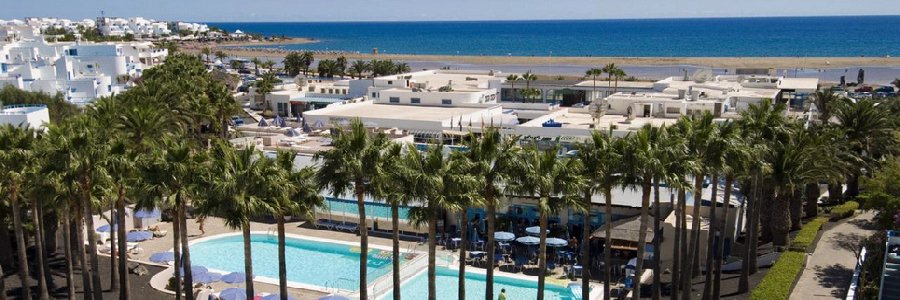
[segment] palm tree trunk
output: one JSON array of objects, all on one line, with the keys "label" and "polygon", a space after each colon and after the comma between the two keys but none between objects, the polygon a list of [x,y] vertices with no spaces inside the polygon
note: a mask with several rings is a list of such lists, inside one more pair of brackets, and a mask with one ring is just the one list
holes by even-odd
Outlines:
[{"label": "palm tree trunk", "polygon": [[718,203],[717,198],[717,193],[719,176],[717,172],[712,171],[711,203],[709,217],[709,226],[707,238],[707,247],[705,263],[705,279],[704,284],[703,299],[711,299],[713,280],[714,261],[716,245],[717,240],[718,238],[718,243],[722,243],[722,236],[719,232],[720,227],[717,218]]},{"label": "palm tree trunk", "polygon": [[182,265],[180,235],[180,222],[177,221],[177,211],[175,214],[176,216],[172,223],[173,229],[173,242],[174,264],[173,277],[175,278],[175,282],[174,289],[176,300],[180,300],[183,297],[181,288],[182,284],[182,273],[181,275]]},{"label": "palm tree trunk", "polygon": [[546,268],[547,264],[546,249],[546,245],[548,221],[547,211],[544,208],[542,204],[539,210],[540,210],[540,238],[539,251],[538,264],[539,274],[537,292],[537,300],[544,300],[545,279],[547,271]]},{"label": "palm tree trunk", "polygon": [[788,234],[791,227],[790,206],[791,197],[788,195],[779,194],[773,199],[771,209],[772,216],[771,221],[772,241],[774,246],[787,246],[788,238]]},{"label": "palm tree trunk", "polygon": [[355,181],[357,201],[358,224],[360,239],[359,287],[360,295],[360,299],[368,299],[367,282],[367,269],[368,247],[368,230],[366,220],[366,215],[364,199],[363,180],[359,179]]},{"label": "palm tree trunk", "polygon": [[192,266],[190,256],[189,241],[187,231],[185,202],[186,200],[179,191],[176,195],[176,202],[178,206],[178,212],[176,219],[180,224],[178,233],[181,237],[182,257],[185,271],[184,274],[184,290],[186,299],[193,300],[193,281],[191,268]]},{"label": "palm tree trunk", "polygon": [[723,226],[720,232],[720,241],[715,252],[717,256],[715,266],[712,297],[714,299],[719,299],[721,294],[721,281],[722,265],[725,259],[724,247],[726,234],[727,235],[732,238],[734,236],[727,233],[734,226],[728,226],[730,214],[730,201],[734,177],[733,175],[726,175],[724,185],[724,205]]},{"label": "palm tree trunk", "polygon": [[[245,287],[247,299],[253,299],[255,295],[253,280],[252,262],[251,249],[251,240],[250,227],[249,221],[245,219],[242,225],[244,256],[245,280]],[[187,269],[186,272],[190,272]]]},{"label": "palm tree trunk", "polygon": [[803,202],[800,196],[802,191],[796,189],[789,194],[790,218],[791,230],[799,230],[802,226]]},{"label": "palm tree trunk", "polygon": [[846,194],[848,199],[855,199],[859,194],[859,177],[861,177],[857,174],[853,174],[849,176],[848,175],[847,186],[847,192]]},{"label": "palm tree trunk", "polygon": [[428,300],[436,300],[436,243],[435,239],[437,223],[437,210],[434,208],[429,208],[431,211],[428,220],[428,276]]},{"label": "palm tree trunk", "polygon": [[639,234],[638,240],[636,265],[634,277],[633,299],[641,299],[641,282],[643,271],[645,256],[648,222],[647,218],[649,213],[649,207],[652,188],[651,182],[651,178],[644,178],[642,185],[642,195],[640,219]]},{"label": "palm tree trunk", "polygon": [[2,264],[0,264],[0,300],[5,300],[7,299],[6,294],[7,293],[5,285],[5,279],[6,275],[3,270]]},{"label": "palm tree trunk", "polygon": [[[458,300],[465,300],[465,276],[466,260],[467,256],[466,252],[469,241],[468,237],[469,233],[467,208],[464,208],[461,212],[460,233],[461,231],[461,244],[459,248],[459,257],[458,290]],[[492,297],[492,295],[488,295],[485,297]]]},{"label": "palm tree trunk", "polygon": [[45,270],[43,267],[45,265],[43,232],[42,221],[42,217],[40,213],[39,205],[37,200],[31,201],[32,205],[33,220],[35,229],[35,244],[37,255],[38,283],[38,291],[39,299],[44,300],[49,300],[49,295]]},{"label": "palm tree trunk", "polygon": [[590,242],[591,228],[590,219],[592,191],[589,189],[585,189],[584,200],[586,206],[586,210],[583,215],[582,222],[582,234],[580,263],[582,267],[581,282],[581,291],[582,299],[590,299],[590,272],[589,274],[590,266]]},{"label": "palm tree trunk", "polygon": [[817,216],[818,212],[818,199],[820,196],[820,192],[818,183],[810,183],[805,186],[804,195],[805,202],[804,205],[804,213],[806,218],[812,218]]},{"label": "palm tree trunk", "polygon": [[399,230],[399,206],[397,202],[391,202],[392,243],[393,250],[392,257],[392,265],[393,269],[392,278],[393,300],[401,300],[401,292],[400,287],[401,283],[400,268],[400,253]]},{"label": "palm tree trunk", "polygon": [[101,283],[97,250],[97,236],[94,225],[93,218],[93,207],[90,194],[91,188],[90,182],[85,178],[82,183],[84,198],[83,198],[85,214],[84,218],[86,223],[88,239],[88,247],[91,269],[91,282],[93,285],[93,291],[94,299],[98,300],[102,299],[102,290]]},{"label": "palm tree trunk", "polygon": [[115,221],[116,215],[115,216],[116,207],[115,209],[116,202],[114,201],[110,203],[110,214],[109,218],[110,230],[110,245],[109,243],[110,251],[110,258],[109,256],[110,264],[110,291],[118,291],[118,270],[116,262],[117,250],[123,249],[125,248],[117,248],[117,232],[116,228],[119,224]]},{"label": "palm tree trunk", "polygon": [[676,300],[679,298],[680,282],[680,258],[681,254],[680,250],[681,240],[681,233],[684,229],[681,225],[681,211],[680,204],[675,202],[675,194],[670,194],[670,198],[671,204],[674,210],[675,217],[674,232],[674,241],[672,250],[673,256],[671,285],[670,300]]},{"label": "palm tree trunk", "polygon": [[119,261],[119,283],[120,285],[119,300],[126,300],[130,299],[130,285],[128,275],[128,271],[126,250],[127,248],[125,220],[125,186],[120,183],[118,190],[118,196],[116,204],[116,220],[117,228],[116,233],[118,236],[118,248],[121,253],[117,253]]},{"label": "palm tree trunk", "polygon": [[690,263],[686,258],[688,251],[688,238],[687,209],[687,202],[686,189],[682,188],[678,190],[678,197],[680,218],[679,222],[682,230],[679,234],[680,244],[679,252],[680,254],[680,270],[679,275],[682,297],[680,298],[687,300],[691,298],[692,284],[692,277],[684,272],[690,268]]},{"label": "palm tree trunk", "polygon": [[83,221],[84,219],[84,215],[81,201],[78,201],[75,209],[76,213],[75,234],[76,241],[75,242],[75,250],[78,254],[76,257],[80,268],[82,280],[83,295],[84,299],[92,299],[93,295],[92,286],[93,288],[92,280],[90,274],[91,270],[88,264],[88,254],[85,248],[85,230]]},{"label": "palm tree trunk", "polygon": [[704,175],[702,174],[695,174],[694,181],[695,181],[694,192],[694,201],[692,211],[692,215],[691,234],[689,243],[690,247],[688,254],[688,258],[687,262],[690,267],[683,270],[683,273],[687,275],[689,279],[687,280],[692,280],[699,270],[699,258],[700,220],[701,222],[700,212],[702,197],[702,186]]},{"label": "palm tree trunk", "polygon": [[74,269],[72,245],[71,239],[72,241],[71,219],[68,205],[63,204],[62,210],[63,214],[63,235],[64,252],[66,267],[66,272],[67,300],[75,300],[75,290]]},{"label": "palm tree trunk", "polygon": [[21,283],[22,291],[21,295],[23,299],[32,299],[30,291],[28,263],[27,263],[25,234],[22,223],[21,210],[18,203],[18,188],[15,184],[9,187],[9,202],[12,213],[14,226],[14,232],[16,243],[19,274],[19,278]]},{"label": "palm tree trunk", "polygon": [[281,300],[288,300],[287,279],[285,240],[285,221],[283,215],[279,215],[277,218],[278,243],[279,277],[279,292]]},{"label": "palm tree trunk", "polygon": [[662,233],[660,227],[660,221],[663,216],[662,215],[660,205],[660,180],[657,176],[653,181],[654,197],[654,218],[653,231],[655,237],[652,242],[654,247],[653,259],[652,263],[653,271],[652,295],[653,300],[659,300],[661,296],[661,278],[660,253],[660,245]]},{"label": "palm tree trunk", "polygon": [[611,237],[612,208],[612,202],[611,187],[605,187],[604,192],[605,207],[604,216],[604,222],[606,226],[605,234],[606,238],[604,244],[604,271],[605,275],[604,286],[604,300],[610,300],[611,291],[610,286],[613,279],[612,276],[612,264]]},{"label": "palm tree trunk", "polygon": [[[494,296],[493,288],[494,276],[494,269],[495,259],[494,255],[496,246],[494,234],[496,230],[496,202],[493,194],[494,188],[492,185],[493,178],[486,178],[490,185],[488,186],[485,198],[487,205],[486,217],[487,221],[487,246],[486,244],[487,256],[486,285],[486,300],[492,300]],[[459,279],[463,280],[464,276]]]}]

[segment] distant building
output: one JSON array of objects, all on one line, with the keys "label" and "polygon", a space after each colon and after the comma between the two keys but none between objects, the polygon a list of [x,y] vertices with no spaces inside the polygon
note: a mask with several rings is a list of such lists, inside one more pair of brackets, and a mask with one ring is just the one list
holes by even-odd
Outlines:
[{"label": "distant building", "polygon": [[20,126],[34,129],[45,130],[46,126],[49,122],[49,109],[44,105],[12,105],[8,106],[3,106],[0,110],[0,125],[4,125],[9,124],[15,126]]}]

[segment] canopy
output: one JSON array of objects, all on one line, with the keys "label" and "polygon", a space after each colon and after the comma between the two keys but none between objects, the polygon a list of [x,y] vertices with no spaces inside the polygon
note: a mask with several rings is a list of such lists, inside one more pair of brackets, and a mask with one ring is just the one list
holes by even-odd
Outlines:
[{"label": "canopy", "polygon": [[349,298],[339,295],[335,295],[334,294],[330,295],[324,296],[318,299],[319,300],[350,300]]},{"label": "canopy", "polygon": [[216,282],[220,280],[222,276],[223,275],[218,273],[212,272],[207,272],[209,273],[197,274],[199,275],[193,277],[193,281],[196,283],[208,284],[214,282]]},{"label": "canopy", "polygon": [[[191,268],[191,272],[192,276],[199,276],[208,273],[208,269],[205,267],[198,265],[192,265]],[[184,270],[182,266],[182,273],[184,273]]]},{"label": "canopy", "polygon": [[494,237],[496,241],[505,242],[507,242],[515,239],[515,235],[513,233],[501,231],[498,231],[494,233]]},{"label": "canopy", "polygon": [[517,242],[527,245],[537,245],[540,243],[540,239],[536,237],[530,236],[524,236],[526,237],[521,237],[516,239]]},{"label": "canopy", "polygon": [[223,300],[247,300],[246,294],[246,290],[242,288],[228,288],[221,291],[218,297]]},{"label": "canopy", "polygon": [[286,130],[285,135],[289,137],[296,137],[301,135],[302,134],[298,129],[294,128],[290,128]]},{"label": "canopy", "polygon": [[160,263],[164,263],[172,261],[174,261],[174,253],[172,252],[159,252],[151,255],[149,259],[151,262]]},{"label": "canopy", "polygon": [[[279,300],[281,299],[280,294],[271,294],[261,298],[261,300]],[[292,296],[288,295],[287,299],[292,300],[296,300],[296,298]]]},{"label": "canopy", "polygon": [[285,120],[279,115],[276,115],[276,116],[273,121],[273,125],[277,126],[278,127],[287,127]]},{"label": "canopy", "polygon": [[[635,217],[623,219],[604,224],[604,225],[597,229],[592,233],[592,237],[599,238],[606,238],[606,226],[612,226],[610,239],[615,240],[619,240],[631,242],[638,242],[640,233],[640,216],[635,216]],[[650,242],[654,239],[655,235],[654,231],[648,225],[646,235],[646,242]]]},{"label": "canopy", "polygon": [[109,224],[105,224],[95,229],[96,232],[110,232],[111,227],[115,229],[115,230],[119,229],[117,225],[111,226]]},{"label": "canopy", "polygon": [[241,272],[233,272],[222,276],[221,280],[224,282],[229,283],[241,283],[245,282],[245,274]]},{"label": "canopy", "polygon": [[[532,235],[536,235],[534,236],[540,235],[540,227],[538,226],[534,226],[530,227],[527,227],[525,230],[527,234]],[[546,232],[549,232],[549,230],[546,230]]]},{"label": "canopy", "polygon": [[268,127],[270,126],[268,122],[264,119],[266,118],[263,118],[259,121],[258,126],[261,127]]},{"label": "canopy", "polygon": [[161,216],[161,212],[159,208],[155,208],[151,210],[149,210],[143,209],[139,210],[134,213],[134,217],[141,218],[160,218]]},{"label": "canopy", "polygon": [[138,242],[148,240],[152,238],[153,237],[153,233],[148,231],[131,231],[133,232],[128,232],[126,235],[126,241],[129,242]]},{"label": "canopy", "polygon": [[566,240],[558,238],[547,238],[546,241],[546,245],[550,247],[563,247],[567,245],[568,244]]}]

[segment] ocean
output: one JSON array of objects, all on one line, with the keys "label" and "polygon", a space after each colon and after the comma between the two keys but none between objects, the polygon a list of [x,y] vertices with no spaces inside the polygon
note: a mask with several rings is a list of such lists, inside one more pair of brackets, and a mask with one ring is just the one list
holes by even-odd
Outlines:
[{"label": "ocean", "polygon": [[708,57],[869,57],[900,56],[900,36],[895,32],[900,26],[900,16],[847,16],[843,17],[803,17],[601,20],[504,21],[366,22],[208,23],[230,31],[238,30],[267,35],[314,38],[319,42],[307,44],[266,46],[295,50],[341,51],[371,53],[375,47],[380,53],[397,54],[520,56]]}]

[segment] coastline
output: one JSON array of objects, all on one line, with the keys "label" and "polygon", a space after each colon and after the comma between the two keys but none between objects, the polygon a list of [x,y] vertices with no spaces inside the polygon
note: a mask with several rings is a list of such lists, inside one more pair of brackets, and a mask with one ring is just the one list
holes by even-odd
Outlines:
[{"label": "coastline", "polygon": [[[542,65],[601,66],[610,63],[631,66],[697,66],[728,69],[735,68],[764,68],[787,69],[801,68],[808,69],[828,69],[870,66],[889,67],[900,67],[900,57],[558,57],[536,56],[488,56],[442,55],[384,54],[316,52],[316,58],[334,59],[340,56],[353,60],[389,59],[403,61],[449,62],[479,65]],[[269,58],[278,61],[291,51],[277,48],[256,48],[252,46],[314,43],[315,39],[301,38],[292,38],[284,41],[268,42],[238,42],[209,45],[232,56]]]}]

